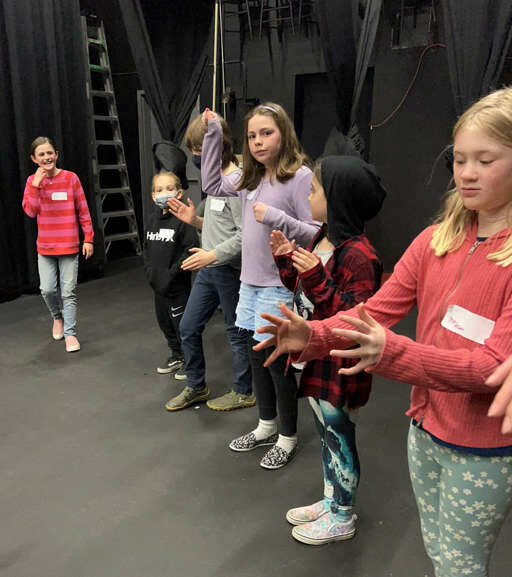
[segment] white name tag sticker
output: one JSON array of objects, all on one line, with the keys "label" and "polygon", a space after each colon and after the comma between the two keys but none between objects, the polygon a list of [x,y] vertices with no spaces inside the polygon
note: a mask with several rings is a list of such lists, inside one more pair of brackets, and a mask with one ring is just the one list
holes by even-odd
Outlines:
[{"label": "white name tag sticker", "polygon": [[456,305],[450,305],[441,323],[443,327],[472,341],[481,344],[490,336],[495,325],[495,322]]},{"label": "white name tag sticker", "polygon": [[65,191],[61,192],[53,192],[52,195],[52,200],[57,201],[67,200],[67,192]]},{"label": "white name tag sticker", "polygon": [[226,201],[225,199],[217,198],[211,198],[210,204],[210,208],[212,211],[221,212],[223,211]]},{"label": "white name tag sticker", "polygon": [[168,241],[172,241],[175,233],[174,229],[160,229],[159,234],[160,238],[163,240]]}]

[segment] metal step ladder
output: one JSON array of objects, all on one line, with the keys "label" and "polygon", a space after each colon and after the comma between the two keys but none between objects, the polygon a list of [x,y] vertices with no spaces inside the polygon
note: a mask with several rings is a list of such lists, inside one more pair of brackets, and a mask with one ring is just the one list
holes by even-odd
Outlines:
[{"label": "metal step ladder", "polygon": [[92,170],[92,180],[95,190],[98,224],[102,237],[106,259],[113,243],[129,241],[136,254],[141,254],[141,246],[130,186],[109,60],[103,22],[95,16],[81,16],[84,50],[86,56],[87,94],[89,105],[89,152]]}]

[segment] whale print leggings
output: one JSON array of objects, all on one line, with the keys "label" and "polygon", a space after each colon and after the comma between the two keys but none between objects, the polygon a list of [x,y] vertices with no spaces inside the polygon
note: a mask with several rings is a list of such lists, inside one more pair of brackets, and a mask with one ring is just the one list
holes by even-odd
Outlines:
[{"label": "whale print leggings", "polygon": [[326,401],[308,397],[314,415],[315,421],[321,440],[322,459],[324,478],[324,500],[326,507],[341,521],[351,520],[360,474],[360,467],[355,438],[355,425],[351,418],[352,414],[341,408],[337,408]]}]

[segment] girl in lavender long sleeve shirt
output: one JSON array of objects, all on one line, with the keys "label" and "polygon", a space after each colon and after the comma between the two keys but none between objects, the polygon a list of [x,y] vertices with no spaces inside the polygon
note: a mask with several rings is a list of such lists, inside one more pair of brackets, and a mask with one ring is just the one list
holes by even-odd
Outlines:
[{"label": "girl in lavender long sleeve shirt", "polygon": [[[216,114],[206,110],[203,117],[208,126],[208,132],[203,141],[201,173],[203,189],[207,194],[217,196],[240,196],[242,203],[242,260],[240,296],[237,312],[237,325],[252,332],[253,340],[263,340],[266,336],[254,333],[263,324],[260,314],[270,309],[280,315],[279,303],[285,302],[291,306],[293,294],[283,286],[271,252],[269,241],[272,230],[280,230],[299,245],[307,246],[321,225],[312,219],[311,208],[307,198],[311,189],[312,172],[304,164],[305,159],[290,119],[282,107],[273,103],[265,103],[256,107],[246,115],[242,175],[237,185],[222,176],[222,130]],[[265,469],[276,469],[285,465],[295,454],[297,439],[296,435],[297,413],[297,385],[292,371],[286,372],[286,355],[268,368],[263,366],[269,351],[257,352],[250,348],[253,383],[259,407],[259,423],[255,429],[231,442],[230,449],[243,453],[262,445],[273,445],[259,463]],[[279,431],[276,418],[278,411],[280,416]]]}]

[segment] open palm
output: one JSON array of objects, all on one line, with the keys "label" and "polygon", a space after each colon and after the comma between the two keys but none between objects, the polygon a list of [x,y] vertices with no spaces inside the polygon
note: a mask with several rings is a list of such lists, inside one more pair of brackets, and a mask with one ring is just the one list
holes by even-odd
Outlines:
[{"label": "open palm", "polygon": [[169,198],[168,205],[170,210],[172,214],[182,221],[188,224],[192,224],[194,220],[195,216],[195,206],[191,199],[187,197],[187,204],[175,198]]},{"label": "open palm", "polygon": [[279,256],[291,253],[295,250],[295,240],[289,241],[281,231],[277,230],[272,230],[270,237],[270,244],[273,256]]}]

